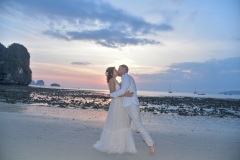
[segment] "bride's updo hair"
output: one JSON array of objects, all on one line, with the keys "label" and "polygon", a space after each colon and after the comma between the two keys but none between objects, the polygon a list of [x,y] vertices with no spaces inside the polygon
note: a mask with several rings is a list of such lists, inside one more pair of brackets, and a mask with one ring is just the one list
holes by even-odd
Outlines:
[{"label": "bride's updo hair", "polygon": [[109,83],[109,81],[113,76],[113,74],[115,67],[108,67],[106,70],[105,74],[107,78],[107,83]]}]

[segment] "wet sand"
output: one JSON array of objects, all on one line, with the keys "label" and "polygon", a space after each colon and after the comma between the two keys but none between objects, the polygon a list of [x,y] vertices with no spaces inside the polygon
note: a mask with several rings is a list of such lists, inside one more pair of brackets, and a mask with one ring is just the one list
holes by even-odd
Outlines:
[{"label": "wet sand", "polygon": [[7,160],[77,160],[104,160],[108,159],[115,160],[157,160],[161,159],[166,160],[220,160],[238,160],[240,157],[240,122],[239,118],[225,118],[201,116],[184,116],[164,114],[155,114],[142,112],[141,116],[144,124],[157,144],[156,154],[152,156],[148,156],[148,148],[143,141],[140,135],[135,130],[133,125],[134,136],[138,152],[135,154],[122,154],[124,155],[102,153],[92,148],[92,145],[99,139],[101,132],[108,111],[103,110],[74,108],[62,108],[56,107],[38,106],[27,104],[12,104],[0,102],[0,159]]}]

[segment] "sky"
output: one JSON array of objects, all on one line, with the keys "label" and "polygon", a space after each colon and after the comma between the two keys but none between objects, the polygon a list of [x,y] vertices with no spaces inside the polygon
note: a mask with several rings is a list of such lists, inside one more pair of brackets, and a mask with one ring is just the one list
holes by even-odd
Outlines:
[{"label": "sky", "polygon": [[193,92],[216,93],[224,91],[240,91],[240,0],[234,0],[120,0],[7,0],[0,0],[0,43],[7,47],[13,43],[23,44],[31,55],[30,64],[33,81],[44,80],[45,84],[57,83],[64,87],[69,87],[99,89],[107,89],[105,70],[109,67],[125,64],[129,66],[129,74],[133,76],[136,82],[138,90],[157,91],[168,91],[170,87],[173,92]]}]

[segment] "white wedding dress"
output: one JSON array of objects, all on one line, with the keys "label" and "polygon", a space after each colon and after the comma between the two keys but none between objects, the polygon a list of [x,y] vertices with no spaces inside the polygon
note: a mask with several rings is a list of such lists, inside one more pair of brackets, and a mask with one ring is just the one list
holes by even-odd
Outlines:
[{"label": "white wedding dress", "polygon": [[[112,153],[120,153],[118,154],[127,153],[137,153],[136,149],[135,144],[130,125],[131,125],[131,121],[129,116],[126,110],[122,105],[122,97],[118,97],[111,100],[106,121],[99,141],[94,144],[94,148],[103,152]],[[119,83],[115,80],[116,87],[115,85],[116,90],[120,89],[120,87]]]}]

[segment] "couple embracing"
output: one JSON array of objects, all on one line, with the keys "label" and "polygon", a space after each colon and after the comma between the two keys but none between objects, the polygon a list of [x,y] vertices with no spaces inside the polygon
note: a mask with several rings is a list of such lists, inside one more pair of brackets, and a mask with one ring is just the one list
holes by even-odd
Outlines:
[{"label": "couple embracing", "polygon": [[[106,121],[103,129],[101,135],[100,140],[94,144],[94,148],[101,151],[109,153],[120,153],[118,154],[127,153],[137,153],[136,148],[131,128],[131,121],[135,125],[137,129],[141,134],[142,138],[149,147],[149,154],[153,154],[155,150],[155,144],[145,127],[143,125],[141,121],[139,107],[139,101],[137,95],[137,91],[135,82],[133,78],[128,73],[128,67],[125,65],[120,65],[117,71],[114,67],[110,67],[106,69],[107,82],[109,87],[111,100]],[[122,80],[121,87],[119,83],[116,79],[117,76],[121,76]]]}]

